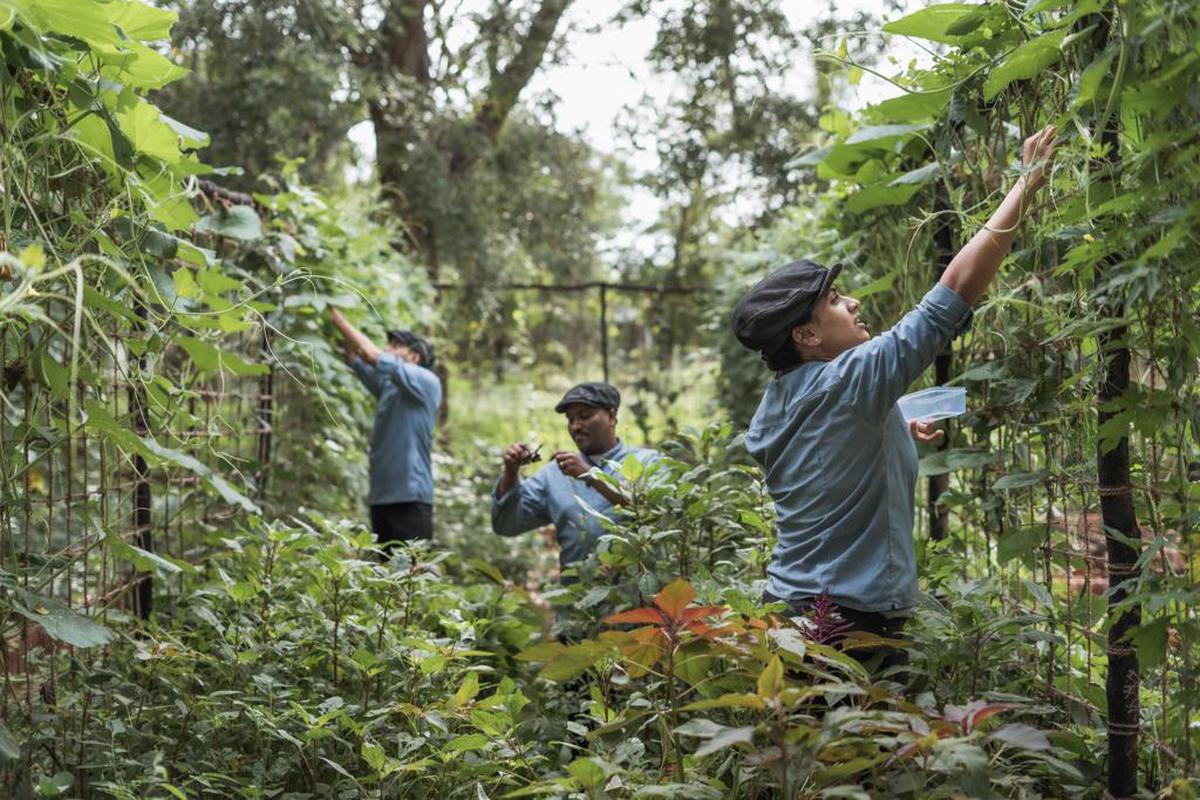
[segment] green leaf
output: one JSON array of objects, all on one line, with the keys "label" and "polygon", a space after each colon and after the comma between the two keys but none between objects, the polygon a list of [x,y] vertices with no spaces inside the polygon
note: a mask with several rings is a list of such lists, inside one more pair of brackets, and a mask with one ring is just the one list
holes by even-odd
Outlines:
[{"label": "green leaf", "polygon": [[941,115],[949,103],[954,89],[948,88],[930,91],[920,91],[908,92],[870,107],[865,111],[874,118],[892,123],[913,122],[918,120],[935,118]]},{"label": "green leaf", "polygon": [[845,207],[848,212],[856,214],[881,207],[903,204],[912,198],[922,187],[918,184],[903,184],[897,185],[890,181],[885,181],[860,190],[851,195],[845,202]]},{"label": "green leaf", "polygon": [[1071,104],[1072,108],[1077,109],[1093,101],[1104,79],[1108,74],[1110,66],[1119,48],[1115,46],[1111,46],[1100,53],[1093,60],[1082,72],[1076,82],[1073,98]]},{"label": "green leaf", "polygon": [[[930,6],[884,25],[883,30],[889,33],[914,37],[950,44],[958,43],[962,35],[975,29],[982,21],[983,14],[979,5],[962,3],[945,3]],[[965,26],[971,26],[966,30],[960,30]]]},{"label": "green leaf", "polygon": [[993,733],[987,738],[1026,750],[1042,751],[1050,749],[1051,745],[1046,733],[1038,729],[1023,723],[1009,723]]},{"label": "green leaf", "polygon": [[0,723],[0,763],[11,763],[21,760],[21,748],[20,744],[6,726]]},{"label": "green leaf", "polygon": [[891,181],[890,186],[913,185],[922,185],[937,177],[941,172],[941,166],[940,162],[935,161],[922,167],[915,169],[903,174]]},{"label": "green leaf", "polygon": [[952,448],[931,453],[920,460],[920,474],[925,476],[943,474],[960,469],[975,469],[995,463],[997,459],[997,454],[991,452],[958,448]]},{"label": "green leaf", "polygon": [[78,647],[85,648],[108,644],[113,636],[109,628],[85,616],[81,615],[56,598],[40,596],[17,587],[13,592],[12,608],[28,619],[40,625],[51,638]]},{"label": "green leaf", "polygon": [[473,733],[471,734],[463,735],[451,740],[442,748],[442,752],[447,753],[458,753],[472,751],[481,749],[487,746],[491,741],[490,737],[482,733]]},{"label": "green leaf", "polygon": [[248,362],[238,356],[218,349],[204,340],[195,337],[179,336],[174,339],[185,351],[202,374],[226,370],[240,377],[259,375],[269,372],[268,365]]},{"label": "green leaf", "polygon": [[221,209],[216,213],[205,216],[196,223],[195,230],[199,232],[210,232],[220,236],[248,241],[253,241],[262,238],[261,221],[253,208],[249,206],[240,205],[231,207],[228,211]]},{"label": "green leaf", "polygon": [[583,789],[598,789],[606,777],[605,769],[594,759],[585,757],[577,759],[569,764],[567,768],[568,773],[578,781]]},{"label": "green leaf", "polygon": [[884,125],[867,126],[860,128],[847,138],[844,144],[849,145],[860,145],[869,144],[875,147],[889,149],[896,141],[907,138],[914,133],[928,128],[928,124],[886,124]]},{"label": "green leaf", "polygon": [[1008,490],[1033,486],[1041,484],[1049,474],[1047,470],[1043,469],[1034,472],[1014,471],[996,480],[991,487],[995,490]]},{"label": "green leaf", "polygon": [[1129,639],[1136,649],[1139,662],[1143,667],[1152,668],[1160,666],[1165,659],[1169,637],[1169,619],[1165,617],[1140,625],[1134,632],[1129,635]]},{"label": "green leaf", "polygon": [[[104,531],[104,540],[112,552],[119,558],[130,561],[139,571],[149,573],[158,573],[165,576],[174,575],[183,571],[185,566],[172,560],[130,544],[109,530]],[[191,565],[186,565],[187,569],[192,570]]]},{"label": "green leaf", "polygon": [[609,647],[599,642],[586,641],[566,648],[550,662],[544,666],[539,675],[544,678],[558,682],[569,680],[583,673],[609,651]]},{"label": "green leaf", "polygon": [[1033,78],[1037,76],[1045,69],[1058,61],[1061,56],[1061,46],[1068,31],[1064,29],[1044,34],[1021,45],[1014,50],[998,65],[989,73],[984,85],[984,100],[991,100],[1010,83],[1016,80]]},{"label": "green leaf", "polygon": [[999,537],[996,548],[998,562],[1002,565],[1016,558],[1030,556],[1045,542],[1048,534],[1043,526],[1032,525],[1012,528]]}]

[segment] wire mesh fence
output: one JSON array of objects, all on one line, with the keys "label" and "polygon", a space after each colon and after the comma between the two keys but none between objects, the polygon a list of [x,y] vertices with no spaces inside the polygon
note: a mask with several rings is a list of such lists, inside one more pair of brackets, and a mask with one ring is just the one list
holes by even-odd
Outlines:
[{"label": "wire mesh fence", "polygon": [[156,326],[135,302],[133,308],[92,309],[93,325],[71,330],[72,307],[67,302],[49,304],[50,317],[62,321],[62,337],[43,334],[44,327],[13,322],[0,328],[0,364],[4,364],[0,409],[0,570],[15,610],[3,617],[5,685],[24,684],[25,692],[13,692],[30,700],[29,687],[43,680],[40,660],[28,658],[31,651],[56,647],[46,628],[63,620],[65,610],[100,622],[111,613],[150,615],[156,599],[181,587],[183,568],[200,560],[211,545],[210,534],[252,505],[266,485],[272,451],[275,398],[268,339],[256,329],[223,338],[222,346],[240,360],[236,370],[200,370],[183,350],[189,340],[167,322]]}]

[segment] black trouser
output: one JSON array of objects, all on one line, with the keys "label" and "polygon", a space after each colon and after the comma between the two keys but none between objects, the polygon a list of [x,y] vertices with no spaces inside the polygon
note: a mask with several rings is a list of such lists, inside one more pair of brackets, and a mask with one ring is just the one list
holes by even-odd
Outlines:
[{"label": "black trouser", "polygon": [[[888,617],[880,613],[860,611],[835,605],[834,610],[846,626],[841,633],[861,632],[873,634],[885,638],[902,638],[907,617]],[[908,662],[907,650],[886,646],[870,648],[856,647],[845,651],[863,665],[870,665],[878,661],[877,669],[882,670],[894,666],[905,666]],[[792,616],[803,616],[811,610],[815,598],[807,597],[784,601],[768,592],[763,593],[763,603],[787,602]]]},{"label": "black trouser", "polygon": [[370,505],[371,524],[381,546],[389,549],[397,543],[431,539],[433,534],[432,504],[417,502]]}]

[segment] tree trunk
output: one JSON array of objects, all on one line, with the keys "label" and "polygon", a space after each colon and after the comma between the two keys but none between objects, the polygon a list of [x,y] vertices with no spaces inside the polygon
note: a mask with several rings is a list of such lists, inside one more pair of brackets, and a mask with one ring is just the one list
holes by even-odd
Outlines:
[{"label": "tree trunk", "polygon": [[[423,121],[433,109],[434,80],[430,76],[429,39],[424,20],[428,0],[393,0],[379,29],[371,63],[383,86],[398,87],[374,100],[368,107],[376,138],[376,155],[383,198],[404,225],[406,238],[421,257],[432,280],[437,283],[440,267],[436,211],[410,199],[407,168],[413,156],[411,147],[432,133]],[[538,69],[570,0],[541,0],[518,51],[502,69],[495,69],[473,117],[465,123],[472,135],[448,137],[443,154],[449,183],[459,180],[494,143],[523,90]]]}]

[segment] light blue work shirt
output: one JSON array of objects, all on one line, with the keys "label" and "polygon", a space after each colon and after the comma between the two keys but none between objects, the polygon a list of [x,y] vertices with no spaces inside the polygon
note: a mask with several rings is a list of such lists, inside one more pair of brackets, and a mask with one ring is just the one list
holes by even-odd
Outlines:
[{"label": "light blue work shirt", "polygon": [[[592,552],[598,539],[604,532],[597,517],[585,510],[584,505],[608,517],[614,506],[601,494],[582,480],[567,476],[552,462],[527,480],[520,480],[500,499],[492,491],[492,528],[498,534],[506,536],[516,535],[551,523],[556,526],[560,565],[564,567],[583,560]],[[650,464],[662,457],[658,451],[646,448],[630,448],[619,440],[615,447],[604,453],[591,456],[580,453],[592,465],[611,475],[619,476],[622,462],[630,455],[643,464]]]},{"label": "light blue work shirt", "polygon": [[768,569],[767,592],[786,601],[818,596],[827,589],[835,603],[864,612],[900,613],[915,606],[917,586],[913,540],[914,496],[918,465],[916,449],[896,401],[954,337],[970,326],[971,308],[956,292],[938,283],[894,328],[825,362],[806,362],[775,377],[768,385],[744,440],[749,453],[762,465],[777,514],[778,542]]},{"label": "light blue work shirt", "polygon": [[432,503],[434,494],[431,456],[434,427],[442,396],[441,384],[436,374],[427,368],[403,361],[391,353],[382,352],[374,366],[357,357],[350,362],[351,368],[378,401],[370,441],[370,483],[367,503],[373,505],[411,502]]}]

